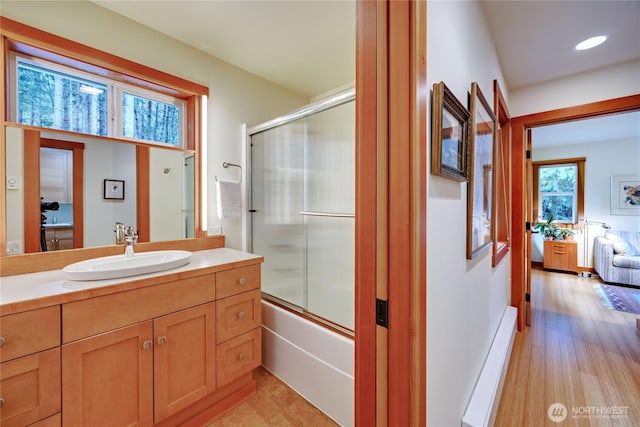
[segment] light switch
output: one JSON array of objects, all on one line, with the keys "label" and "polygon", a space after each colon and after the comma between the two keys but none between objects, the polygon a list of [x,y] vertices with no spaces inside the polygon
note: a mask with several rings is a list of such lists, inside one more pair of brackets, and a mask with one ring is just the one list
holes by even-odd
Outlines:
[{"label": "light switch", "polygon": [[6,188],[9,189],[17,189],[19,188],[17,176],[7,176],[6,181]]}]

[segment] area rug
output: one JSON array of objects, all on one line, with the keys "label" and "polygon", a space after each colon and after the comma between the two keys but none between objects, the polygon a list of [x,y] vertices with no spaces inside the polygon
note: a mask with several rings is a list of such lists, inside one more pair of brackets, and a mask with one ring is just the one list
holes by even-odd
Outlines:
[{"label": "area rug", "polygon": [[640,314],[640,289],[594,283],[593,288],[605,307],[616,310],[636,314]]}]

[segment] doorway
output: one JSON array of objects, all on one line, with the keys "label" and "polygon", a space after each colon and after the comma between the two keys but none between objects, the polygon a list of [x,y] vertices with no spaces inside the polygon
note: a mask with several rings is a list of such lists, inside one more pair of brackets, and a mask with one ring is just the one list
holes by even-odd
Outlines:
[{"label": "doorway", "polygon": [[[532,195],[532,187],[522,180],[528,176],[526,172],[527,162],[531,163],[530,152],[527,160],[527,150],[531,143],[530,130],[542,126],[567,122],[611,114],[640,110],[640,95],[634,95],[577,106],[559,109],[512,118],[512,164],[514,185],[512,194],[513,206],[512,226],[513,234],[511,303],[518,309],[518,330],[524,329],[526,304],[531,297],[527,292],[531,279],[531,228],[533,212],[531,203],[526,200]],[[526,188],[527,192],[519,192],[519,188]]]}]

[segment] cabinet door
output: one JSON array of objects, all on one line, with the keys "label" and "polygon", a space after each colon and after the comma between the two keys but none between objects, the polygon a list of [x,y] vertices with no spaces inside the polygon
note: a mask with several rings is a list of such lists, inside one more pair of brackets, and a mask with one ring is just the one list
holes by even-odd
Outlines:
[{"label": "cabinet door", "polygon": [[155,344],[154,361],[155,423],[195,402],[215,390],[215,303],[209,303],[169,315],[154,319],[154,338]]},{"label": "cabinet door", "polygon": [[0,397],[3,402],[0,412],[0,423],[3,427],[24,426],[54,414],[60,411],[60,351],[58,347],[50,350],[24,357],[0,364]]},{"label": "cabinet door", "polygon": [[62,349],[62,392],[63,426],[115,427],[122,426],[149,426],[153,424],[153,362],[152,321],[147,321],[65,345]]}]

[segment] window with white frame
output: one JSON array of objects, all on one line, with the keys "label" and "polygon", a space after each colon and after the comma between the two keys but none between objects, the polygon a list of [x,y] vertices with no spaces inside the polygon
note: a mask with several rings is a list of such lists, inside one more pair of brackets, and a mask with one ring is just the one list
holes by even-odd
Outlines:
[{"label": "window with white frame", "polygon": [[11,93],[9,111],[11,119],[22,124],[102,136],[133,140],[184,148],[186,135],[186,102],[178,98],[109,79],[40,59],[16,54],[12,56],[10,71]]}]

